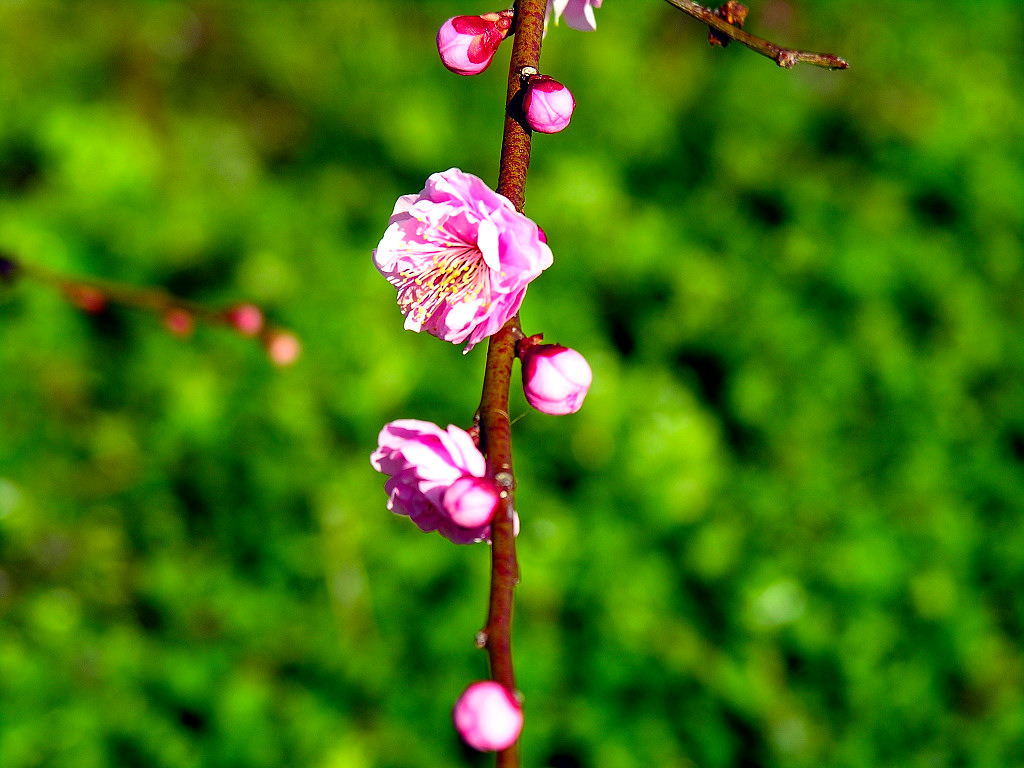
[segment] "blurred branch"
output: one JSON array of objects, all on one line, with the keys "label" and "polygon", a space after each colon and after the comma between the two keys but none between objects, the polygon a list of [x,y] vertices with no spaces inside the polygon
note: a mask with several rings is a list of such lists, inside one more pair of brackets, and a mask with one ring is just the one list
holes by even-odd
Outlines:
[{"label": "blurred branch", "polygon": [[256,338],[261,342],[272,362],[281,366],[289,365],[297,359],[300,349],[299,341],[292,332],[266,325],[263,310],[252,304],[237,304],[221,308],[216,308],[178,297],[162,289],[138,287],[110,281],[67,276],[37,265],[29,264],[6,253],[0,253],[0,282],[11,283],[18,279],[31,279],[57,288],[69,301],[80,309],[91,314],[98,314],[115,304],[151,312],[161,317],[164,327],[174,335],[183,337],[190,335],[197,321],[227,326],[241,335]]},{"label": "blurred branch", "polygon": [[714,11],[690,0],[665,0],[670,4],[707,25],[710,29],[709,40],[713,45],[726,45],[729,40],[733,40],[775,61],[780,67],[791,69],[799,62],[830,69],[846,69],[850,66],[847,61],[833,54],[812,52],[786,48],[745,32],[741,28],[748,9],[734,0],[730,0]]}]

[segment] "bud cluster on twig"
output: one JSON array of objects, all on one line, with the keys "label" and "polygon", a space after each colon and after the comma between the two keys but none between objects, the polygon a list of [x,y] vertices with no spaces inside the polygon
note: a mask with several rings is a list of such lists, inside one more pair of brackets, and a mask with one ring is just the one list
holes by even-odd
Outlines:
[{"label": "bud cluster on twig", "polygon": [[286,367],[297,361],[301,351],[301,345],[296,335],[290,331],[268,324],[262,309],[253,303],[239,303],[217,308],[181,298],[159,289],[137,287],[110,281],[100,281],[68,276],[19,260],[8,254],[0,253],[0,284],[12,285],[18,279],[30,279],[53,286],[74,306],[88,314],[101,314],[112,305],[122,305],[150,312],[158,316],[164,329],[175,337],[184,338],[190,336],[199,322],[225,326],[242,336],[259,340],[271,362],[280,367]]}]

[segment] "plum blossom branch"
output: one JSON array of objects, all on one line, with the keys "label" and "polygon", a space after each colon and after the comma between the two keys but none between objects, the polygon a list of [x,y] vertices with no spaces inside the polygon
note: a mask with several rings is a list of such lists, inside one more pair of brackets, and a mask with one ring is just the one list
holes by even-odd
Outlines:
[{"label": "plum blossom branch", "polygon": [[[492,521],[492,567],[490,601],[486,626],[478,636],[479,643],[487,649],[492,679],[512,690],[516,690],[511,650],[511,625],[514,588],[519,578],[514,535],[514,478],[512,465],[511,436],[508,402],[516,344],[523,336],[517,314],[489,340],[480,411],[481,445],[487,458],[488,474],[498,485],[501,494],[499,507]],[[531,148],[531,133],[517,118],[521,111],[516,109],[524,73],[538,71],[547,0],[520,0],[516,4],[515,33],[509,71],[499,177],[497,192],[508,198],[519,212],[523,211]],[[517,744],[497,752],[496,765],[500,768],[514,768],[519,765]]]},{"label": "plum blossom branch", "polygon": [[733,0],[724,5],[716,12],[690,0],[665,0],[670,4],[707,25],[712,31],[710,37],[713,44],[724,44],[729,40],[733,40],[776,62],[780,67],[791,69],[799,62],[830,69],[846,69],[850,66],[847,61],[833,54],[812,52],[786,48],[743,31],[740,27],[746,14],[746,8]]}]

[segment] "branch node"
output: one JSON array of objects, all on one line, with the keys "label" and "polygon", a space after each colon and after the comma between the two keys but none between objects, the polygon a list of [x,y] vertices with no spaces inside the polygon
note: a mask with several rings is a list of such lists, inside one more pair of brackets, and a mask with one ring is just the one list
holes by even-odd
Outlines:
[{"label": "branch node", "polygon": [[[749,12],[748,8],[735,0],[729,0],[713,11],[714,15],[731,25],[742,30],[743,24]],[[725,47],[731,41],[728,37],[713,28],[709,28],[708,40],[711,45]]]},{"label": "branch node", "polygon": [[780,67],[787,69],[792,69],[798,61],[798,57],[796,52],[791,50],[784,50],[779,52],[777,62]]}]

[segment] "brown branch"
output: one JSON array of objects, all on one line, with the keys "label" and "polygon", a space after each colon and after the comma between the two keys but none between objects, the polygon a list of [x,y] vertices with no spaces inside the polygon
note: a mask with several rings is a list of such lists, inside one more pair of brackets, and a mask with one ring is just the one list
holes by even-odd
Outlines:
[{"label": "brown branch", "polygon": [[791,69],[799,62],[830,69],[846,69],[850,66],[847,61],[833,54],[804,51],[786,48],[745,32],[741,29],[713,11],[691,0],[665,0],[670,4],[704,23],[716,33],[715,38],[724,37],[735,41],[775,61],[780,67]]},{"label": "brown branch", "polygon": [[516,5],[515,32],[508,79],[502,148],[497,192],[507,197],[521,213],[525,207],[525,189],[531,149],[531,132],[520,121],[521,111],[518,107],[524,69],[534,73],[538,71],[543,32],[543,21],[547,0],[519,0]]},{"label": "brown branch", "polygon": [[[514,495],[515,483],[512,465],[511,436],[508,402],[516,343],[523,336],[517,315],[489,340],[480,411],[481,446],[487,458],[489,474],[502,490],[501,502],[492,522],[492,563],[491,586],[487,624],[478,636],[478,643],[487,649],[492,679],[516,691],[511,648],[511,629],[514,589],[519,580],[514,531]],[[508,198],[519,211],[523,212],[531,146],[531,134],[516,118],[522,75],[526,67],[535,72],[539,65],[546,0],[519,0],[516,4],[516,17],[505,107],[505,117],[497,191]],[[496,754],[497,768],[517,768],[519,764],[518,743]]]}]

